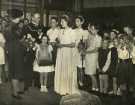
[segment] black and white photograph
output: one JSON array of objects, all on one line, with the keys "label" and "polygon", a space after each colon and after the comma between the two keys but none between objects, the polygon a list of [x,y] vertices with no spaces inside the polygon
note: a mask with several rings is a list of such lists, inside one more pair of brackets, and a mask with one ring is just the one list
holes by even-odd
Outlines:
[{"label": "black and white photograph", "polygon": [[0,0],[0,105],[135,105],[135,0]]}]

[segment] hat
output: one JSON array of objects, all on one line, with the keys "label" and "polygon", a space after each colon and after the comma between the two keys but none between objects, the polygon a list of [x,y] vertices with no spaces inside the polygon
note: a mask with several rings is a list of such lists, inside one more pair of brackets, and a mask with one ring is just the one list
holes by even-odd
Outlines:
[{"label": "hat", "polygon": [[7,10],[8,15],[12,18],[14,19],[19,17],[23,16],[23,12],[21,10],[17,9],[11,9]]}]

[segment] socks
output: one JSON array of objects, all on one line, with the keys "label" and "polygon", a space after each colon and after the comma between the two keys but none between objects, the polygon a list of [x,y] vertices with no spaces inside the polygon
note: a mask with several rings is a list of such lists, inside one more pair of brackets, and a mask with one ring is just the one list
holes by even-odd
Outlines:
[{"label": "socks", "polygon": [[43,92],[48,92],[48,90],[46,86],[42,85],[41,84],[41,88],[40,91]]}]

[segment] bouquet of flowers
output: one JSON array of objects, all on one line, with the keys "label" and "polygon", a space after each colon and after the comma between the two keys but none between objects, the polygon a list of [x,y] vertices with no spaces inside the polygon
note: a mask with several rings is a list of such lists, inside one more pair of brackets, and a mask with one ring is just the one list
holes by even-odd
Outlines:
[{"label": "bouquet of flowers", "polygon": [[83,39],[83,36],[82,38],[78,44],[78,50],[80,53],[85,51],[86,49],[86,43]]},{"label": "bouquet of flowers", "polygon": [[26,34],[28,35],[25,35],[22,42],[23,42],[24,47],[28,50],[32,49],[33,51],[35,48],[35,38],[32,37],[31,34]]}]

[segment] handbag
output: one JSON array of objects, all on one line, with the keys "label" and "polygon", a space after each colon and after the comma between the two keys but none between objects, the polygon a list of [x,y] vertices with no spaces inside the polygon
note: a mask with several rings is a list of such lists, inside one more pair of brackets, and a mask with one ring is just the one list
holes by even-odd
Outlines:
[{"label": "handbag", "polygon": [[39,50],[38,53],[38,57],[37,61],[39,66],[48,66],[53,65],[53,61],[51,55],[51,54],[48,49],[48,47],[46,47],[44,48]]}]

